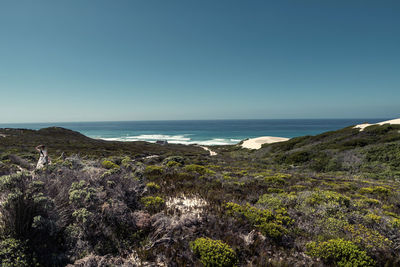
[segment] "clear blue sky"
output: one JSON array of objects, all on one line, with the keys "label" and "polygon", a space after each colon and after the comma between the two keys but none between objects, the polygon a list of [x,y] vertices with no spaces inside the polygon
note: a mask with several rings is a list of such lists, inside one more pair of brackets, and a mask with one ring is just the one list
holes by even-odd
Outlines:
[{"label": "clear blue sky", "polygon": [[298,1],[190,0],[137,0],[102,1],[98,0],[32,1],[2,0],[0,4],[0,122],[38,122],[128,120],[197,119],[303,118],[400,117],[400,1],[336,0],[329,1],[313,0]]}]

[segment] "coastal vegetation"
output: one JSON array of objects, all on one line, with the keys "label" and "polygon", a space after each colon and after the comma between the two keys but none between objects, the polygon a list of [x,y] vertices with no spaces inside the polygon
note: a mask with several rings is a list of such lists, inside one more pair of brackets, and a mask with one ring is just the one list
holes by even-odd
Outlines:
[{"label": "coastal vegetation", "polygon": [[[218,155],[210,156],[208,151],[195,146],[150,144],[143,142],[109,142],[91,139],[70,130],[59,128],[48,128],[37,131],[18,129],[0,129],[0,214],[0,259],[4,266],[64,266],[71,264],[82,266],[203,266],[400,266],[400,125],[369,126],[362,131],[351,127],[318,135],[294,138],[289,141],[266,145],[258,150],[243,149],[238,145],[211,147]],[[48,146],[52,164],[41,170],[33,170],[38,157],[33,147],[43,143]]]}]

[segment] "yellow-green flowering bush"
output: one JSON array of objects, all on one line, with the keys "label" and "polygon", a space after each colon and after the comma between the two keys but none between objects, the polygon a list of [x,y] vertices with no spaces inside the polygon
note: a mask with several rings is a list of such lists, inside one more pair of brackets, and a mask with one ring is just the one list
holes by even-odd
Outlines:
[{"label": "yellow-green flowering bush", "polygon": [[400,219],[394,218],[391,222],[392,227],[396,229],[400,229]]},{"label": "yellow-green flowering bush", "polygon": [[156,196],[157,197],[149,196],[147,197],[145,197],[141,198],[141,201],[147,210],[151,212],[156,212],[160,211],[164,208],[165,204],[165,200],[160,197]]},{"label": "yellow-green flowering bush", "polygon": [[169,161],[168,161],[166,165],[166,166],[170,168],[176,166],[181,166],[182,164],[173,160]]},{"label": "yellow-green flowering bush", "polygon": [[364,220],[365,219],[367,223],[372,224],[379,224],[381,222],[382,218],[382,217],[373,213],[368,213],[368,214],[364,216]]},{"label": "yellow-green flowering bush", "polygon": [[278,185],[282,185],[286,183],[286,180],[290,178],[292,176],[289,174],[280,173],[276,173],[274,174],[265,174],[264,177],[264,181],[269,184]]},{"label": "yellow-green flowering bush", "polygon": [[368,228],[361,224],[350,224],[352,225],[347,225],[342,228],[347,232],[347,233],[352,241],[356,244],[361,246],[367,249],[384,249],[388,247],[391,243],[389,239],[379,233],[378,231]]},{"label": "yellow-green flowering bush", "polygon": [[343,205],[348,207],[350,204],[350,198],[342,194],[333,191],[329,191],[321,190],[322,191],[317,191],[313,192],[311,196],[306,199],[306,203],[310,204],[311,205],[318,205],[324,203],[332,202],[338,205]]},{"label": "yellow-green flowering bush", "polygon": [[105,160],[102,162],[102,166],[107,169],[119,169],[120,167],[116,164],[113,162],[108,160]]},{"label": "yellow-green flowering bush", "polygon": [[208,238],[197,238],[195,241],[190,243],[190,246],[196,256],[199,257],[202,264],[207,267],[227,267],[236,266],[238,261],[236,254],[232,248],[227,244],[220,240],[215,240]]},{"label": "yellow-green flowering bush", "polygon": [[121,161],[121,165],[125,168],[129,168],[132,166],[130,165],[132,161],[130,157],[129,156],[125,156]]},{"label": "yellow-green flowering bush", "polygon": [[241,205],[231,202],[225,203],[225,210],[228,215],[235,217],[239,219],[245,219],[254,226],[260,229],[261,232],[266,235],[273,239],[280,239],[283,235],[287,234],[288,230],[283,226],[287,226],[293,223],[293,220],[288,216],[285,208],[280,208],[273,211],[261,209],[254,207],[247,203],[246,205]]},{"label": "yellow-green flowering bush", "polygon": [[385,198],[389,196],[391,192],[392,191],[388,188],[381,186],[375,186],[371,187],[366,187],[362,188],[359,190],[360,194],[368,194],[378,196],[382,198]]},{"label": "yellow-green flowering bush", "polygon": [[350,241],[346,241],[342,239],[332,239],[325,242],[316,243],[318,242],[311,242],[306,245],[307,250],[307,254],[313,257],[321,258],[326,264],[333,264],[340,267],[363,267],[374,266],[374,262],[372,258],[368,256],[366,252],[362,250],[356,245]]},{"label": "yellow-green flowering bush", "polygon": [[161,175],[163,172],[163,167],[161,166],[154,165],[150,165],[145,168],[145,174],[152,175]]}]

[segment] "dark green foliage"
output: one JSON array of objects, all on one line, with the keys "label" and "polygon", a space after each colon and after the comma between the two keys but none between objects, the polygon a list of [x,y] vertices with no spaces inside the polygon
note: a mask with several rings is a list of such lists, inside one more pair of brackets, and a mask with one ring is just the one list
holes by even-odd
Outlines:
[{"label": "dark green foliage", "polygon": [[342,239],[333,239],[328,241],[319,243],[311,242],[307,244],[307,253],[311,256],[321,258],[325,263],[330,264],[334,264],[338,266],[366,267],[375,265],[371,257],[368,256],[366,252],[359,249],[355,244],[350,241],[346,241]]},{"label": "dark green foliage", "polygon": [[[32,177],[26,174],[21,173],[0,177],[0,190],[3,200],[0,210],[2,226],[2,235],[6,237],[11,237],[20,240],[30,240],[26,243],[30,248],[30,250],[35,252],[39,262],[55,263],[63,261],[62,256],[55,262],[48,256],[57,252],[59,247],[57,244],[56,213],[53,200],[44,194],[45,189],[45,185],[42,181],[36,180],[32,180]],[[33,257],[29,257],[29,261],[33,261]]]},{"label": "dark green foliage", "polygon": [[289,154],[286,158],[285,161],[287,164],[297,164],[306,162],[310,160],[311,158],[311,153],[307,151],[300,151]]},{"label": "dark green foliage", "polygon": [[[381,125],[383,126],[376,125],[368,127],[362,131],[350,127],[336,131],[324,133],[316,136],[309,136],[294,138],[288,141],[269,145],[264,145],[261,151],[264,151],[264,156],[269,159],[273,159],[276,163],[301,166],[317,171],[338,171],[351,169],[358,171],[360,170],[368,172],[380,173],[384,172],[395,177],[400,177],[400,156],[399,152],[400,130],[400,125]],[[258,154],[263,155],[259,151]]]},{"label": "dark green foliage", "polygon": [[17,239],[11,238],[7,238],[0,241],[0,261],[2,267],[19,267],[32,266],[32,262],[26,254],[26,247],[22,242]]},{"label": "dark green foliage", "polygon": [[220,240],[215,240],[208,238],[199,238],[190,244],[190,246],[196,256],[197,255],[200,259],[201,263],[205,266],[210,267],[227,267],[236,266],[237,262],[237,258],[236,254],[233,249],[229,247],[230,246]]},{"label": "dark green foliage", "polygon": [[4,226],[3,230],[4,234],[23,239],[27,238],[32,232],[32,224],[35,216],[42,216],[47,217],[47,210],[51,208],[52,202],[49,198],[43,195],[42,190],[44,185],[39,181],[30,182],[32,181],[31,176],[20,173],[21,174],[16,174],[0,177],[0,190],[3,200],[1,204],[0,211],[2,215],[1,219]]},{"label": "dark green foliage", "polygon": [[367,150],[366,153],[365,158],[368,163],[375,162],[379,162],[387,164],[392,167],[396,168],[400,167],[400,144],[385,144],[385,145],[374,147]]}]

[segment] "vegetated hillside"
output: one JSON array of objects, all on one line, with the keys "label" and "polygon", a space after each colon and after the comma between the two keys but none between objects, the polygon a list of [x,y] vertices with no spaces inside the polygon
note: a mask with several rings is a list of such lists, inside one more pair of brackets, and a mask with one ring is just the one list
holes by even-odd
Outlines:
[{"label": "vegetated hillside", "polygon": [[324,133],[316,136],[307,136],[294,138],[286,142],[264,145],[257,155],[274,163],[290,166],[305,167],[317,171],[344,171],[356,173],[363,173],[386,178],[400,178],[400,125],[393,125],[387,124],[382,126],[376,125],[367,127],[364,131],[350,127],[336,131]]},{"label": "vegetated hillside", "polygon": [[[92,140],[75,133],[77,142],[70,146],[57,143],[54,138],[62,141],[62,136],[43,134],[39,131],[19,134],[21,139],[38,138],[57,156],[65,148],[69,154],[65,157],[53,157],[53,163],[45,169],[32,172],[25,171],[26,167],[35,163],[36,158],[27,156],[26,151],[10,139],[2,145],[1,165],[8,167],[9,174],[0,177],[0,261],[11,266],[64,266],[69,264],[77,266],[337,266],[400,266],[400,185],[397,179],[375,179],[384,177],[375,167],[368,170],[369,176],[364,175],[361,168],[354,168],[354,172],[321,170],[312,167],[312,158],[305,161],[285,162],[290,155],[303,150],[314,156],[331,151],[328,159],[336,158],[341,153],[368,153],[375,156],[373,162],[384,163],[383,155],[368,149],[398,145],[396,129],[382,125],[382,132],[357,132],[350,128],[313,137],[306,137],[268,146],[259,151],[251,151],[235,146],[213,147],[219,154],[212,157],[192,146],[160,146],[138,143],[127,144]],[[375,138],[374,143],[343,148],[345,142],[368,137]],[[141,147],[142,152],[131,152],[125,145],[133,150],[136,145]],[[360,157],[361,164],[366,164],[366,158]],[[385,139],[393,134],[393,140]],[[390,172],[396,170],[390,164]],[[117,153],[111,149],[118,146]],[[347,162],[343,157],[342,167]],[[150,158],[146,155],[157,155]]]},{"label": "vegetated hillside", "polygon": [[107,141],[89,138],[77,132],[59,127],[51,127],[38,130],[16,129],[0,129],[0,158],[7,159],[9,154],[17,154],[27,161],[34,161],[37,157],[37,152],[34,148],[40,144],[48,145],[50,158],[56,158],[62,156],[79,155],[86,158],[91,158],[115,156],[121,156],[140,157],[154,155],[177,155],[188,156],[205,155],[209,154],[200,147],[170,144],[162,146],[146,142],[129,142]]}]

